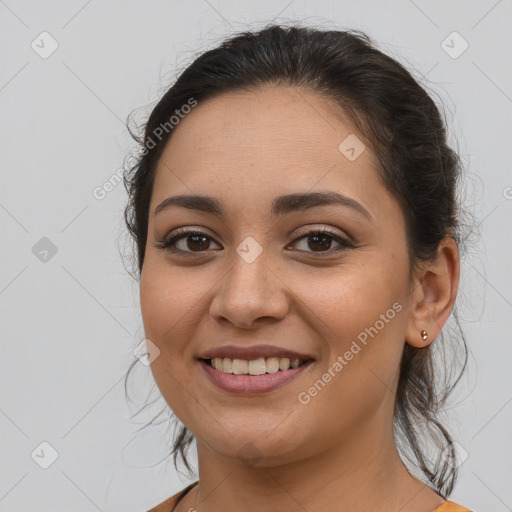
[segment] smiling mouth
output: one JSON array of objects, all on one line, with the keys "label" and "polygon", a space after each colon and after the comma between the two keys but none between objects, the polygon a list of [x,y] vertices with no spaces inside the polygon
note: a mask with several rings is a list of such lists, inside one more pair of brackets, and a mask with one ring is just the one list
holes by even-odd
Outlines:
[{"label": "smiling mouth", "polygon": [[250,375],[254,376],[282,372],[295,369],[305,364],[309,363],[313,359],[295,359],[292,361],[288,358],[268,357],[270,358],[260,358],[253,360],[248,360],[224,358],[201,359],[210,367],[224,373],[239,375]]}]

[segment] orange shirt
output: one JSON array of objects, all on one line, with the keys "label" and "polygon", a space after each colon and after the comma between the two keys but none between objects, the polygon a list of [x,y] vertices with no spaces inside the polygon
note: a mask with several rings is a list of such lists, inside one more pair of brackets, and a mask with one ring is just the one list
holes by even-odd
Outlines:
[{"label": "orange shirt", "polygon": [[[172,496],[163,502],[149,510],[148,512],[172,512],[177,504],[185,495],[189,490],[199,483],[197,481],[184,488],[183,490]],[[432,512],[472,512],[471,510],[466,508],[451,501],[446,500]]]}]

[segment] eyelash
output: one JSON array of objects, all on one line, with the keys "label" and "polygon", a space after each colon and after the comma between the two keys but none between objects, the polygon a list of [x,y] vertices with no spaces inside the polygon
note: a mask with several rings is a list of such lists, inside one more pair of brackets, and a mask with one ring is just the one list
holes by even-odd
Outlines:
[{"label": "eyelash", "polygon": [[[190,254],[200,254],[206,251],[185,251],[172,247],[178,240],[192,236],[203,236],[206,238],[213,239],[203,231],[183,229],[171,237],[166,239],[161,240],[154,245],[156,248],[171,252],[171,253],[183,255]],[[323,254],[330,254],[355,247],[347,239],[331,232],[327,229],[319,228],[307,232],[295,239],[292,243],[295,243],[302,239],[317,235],[327,236],[336,242],[341,245],[333,250],[323,251],[299,251],[303,252],[322,255]]]}]

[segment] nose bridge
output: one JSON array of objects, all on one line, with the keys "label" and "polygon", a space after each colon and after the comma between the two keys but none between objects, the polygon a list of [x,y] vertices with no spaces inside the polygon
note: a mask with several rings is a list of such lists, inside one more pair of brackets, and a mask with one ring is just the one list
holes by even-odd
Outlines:
[{"label": "nose bridge", "polygon": [[238,245],[233,253],[229,262],[230,268],[216,292],[210,308],[211,316],[218,318],[223,317],[238,325],[249,326],[260,317],[267,317],[282,318],[286,313],[288,306],[286,295],[283,289],[283,285],[270,268],[271,264],[269,260],[270,251],[263,248],[253,237],[247,237]]},{"label": "nose bridge", "polygon": [[250,288],[249,292],[257,293],[260,295],[267,293],[269,284],[269,274],[271,271],[269,268],[269,250],[262,247],[253,237],[248,237],[238,245],[230,263],[231,265],[230,279],[235,287]]}]

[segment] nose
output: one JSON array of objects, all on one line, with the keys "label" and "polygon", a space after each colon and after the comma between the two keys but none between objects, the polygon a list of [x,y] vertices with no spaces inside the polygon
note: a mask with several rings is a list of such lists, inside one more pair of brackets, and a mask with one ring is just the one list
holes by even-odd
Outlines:
[{"label": "nose", "polygon": [[288,288],[279,275],[279,270],[274,267],[270,268],[268,259],[262,253],[256,260],[249,263],[236,253],[233,256],[233,263],[229,271],[224,276],[215,291],[215,295],[210,305],[210,315],[217,321],[228,321],[239,328],[248,329],[252,328],[257,321],[261,322],[264,318],[276,321],[285,317],[289,309]]}]

